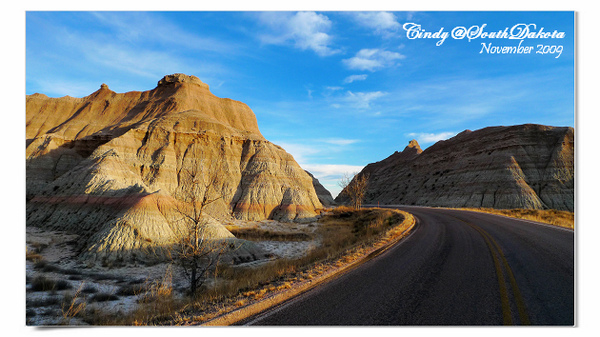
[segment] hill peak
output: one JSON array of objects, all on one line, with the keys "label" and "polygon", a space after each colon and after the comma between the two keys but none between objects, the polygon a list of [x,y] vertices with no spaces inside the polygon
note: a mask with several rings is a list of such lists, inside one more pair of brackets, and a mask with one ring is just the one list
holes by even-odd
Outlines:
[{"label": "hill peak", "polygon": [[409,142],[409,143],[405,148],[403,151],[403,153],[408,152],[414,152],[418,154],[419,154],[422,152],[423,152],[418,143],[417,140],[414,139]]},{"label": "hill peak", "polygon": [[161,80],[159,80],[157,85],[158,87],[175,83],[191,83],[199,85],[204,88],[208,90],[209,88],[208,84],[203,82],[197,77],[192,75],[188,75],[181,73],[177,73],[173,74],[164,76]]}]

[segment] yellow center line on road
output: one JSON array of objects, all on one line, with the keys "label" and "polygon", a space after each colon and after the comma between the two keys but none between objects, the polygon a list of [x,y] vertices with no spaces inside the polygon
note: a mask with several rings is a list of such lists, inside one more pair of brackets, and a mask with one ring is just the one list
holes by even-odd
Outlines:
[{"label": "yellow center line on road", "polygon": [[519,289],[514,275],[502,250],[498,244],[488,233],[481,229],[482,232],[489,236],[492,242],[495,246],[502,260],[508,276],[513,292],[520,320],[522,325],[530,325],[531,323],[525,308],[525,304],[522,296]]},{"label": "yellow center line on road", "polygon": [[500,261],[502,262],[512,289],[519,317],[520,323],[523,325],[527,325],[531,324],[526,310],[524,301],[519,289],[513,273],[503,252],[498,243],[494,240],[492,236],[480,227],[458,218],[454,217],[456,219],[468,225],[479,233],[483,238],[491,253],[498,279],[503,317],[503,325],[513,325],[512,317],[506,282]]}]

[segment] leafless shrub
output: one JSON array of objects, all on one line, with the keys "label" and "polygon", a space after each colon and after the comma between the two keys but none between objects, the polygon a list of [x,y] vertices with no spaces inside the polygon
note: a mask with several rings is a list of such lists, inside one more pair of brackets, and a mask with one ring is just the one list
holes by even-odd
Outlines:
[{"label": "leafless shrub", "polygon": [[179,179],[183,184],[178,196],[177,212],[181,215],[178,226],[175,227],[176,241],[170,252],[173,263],[178,266],[189,283],[189,293],[193,297],[209,275],[216,267],[228,244],[222,240],[217,240],[211,237],[208,220],[204,213],[205,207],[222,198],[224,194],[216,189],[223,184],[220,172],[223,155],[211,161],[206,160],[199,144],[193,143],[188,150],[190,160],[182,164],[182,168],[179,173]]},{"label": "leafless shrub", "polygon": [[346,173],[342,177],[338,183],[338,184],[342,189],[341,193],[349,197],[352,205],[354,209],[358,210],[362,207],[362,203],[364,199],[368,184],[369,177],[368,173],[361,174],[359,173],[355,173],[351,175]]}]

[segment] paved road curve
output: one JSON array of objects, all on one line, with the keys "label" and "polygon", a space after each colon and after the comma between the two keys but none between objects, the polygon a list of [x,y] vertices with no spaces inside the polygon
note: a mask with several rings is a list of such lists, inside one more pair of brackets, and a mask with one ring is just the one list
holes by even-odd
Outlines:
[{"label": "paved road curve", "polygon": [[462,211],[415,207],[398,207],[415,215],[418,223],[411,235],[387,252],[338,278],[301,296],[243,322],[250,325],[490,325],[574,325],[574,235],[573,231],[493,215]]}]

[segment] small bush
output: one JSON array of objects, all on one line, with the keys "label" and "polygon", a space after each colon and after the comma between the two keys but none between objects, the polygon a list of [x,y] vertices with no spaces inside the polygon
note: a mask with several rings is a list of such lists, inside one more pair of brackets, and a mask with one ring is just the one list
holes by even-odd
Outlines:
[{"label": "small bush", "polygon": [[91,285],[86,285],[81,291],[82,293],[89,294],[94,294],[98,292],[98,289]]},{"label": "small bush", "polygon": [[313,239],[309,234],[303,233],[286,233],[270,232],[272,231],[256,228],[231,228],[230,231],[235,237],[239,239],[261,241],[305,241]]},{"label": "small bush", "polygon": [[114,301],[119,299],[119,297],[118,296],[114,294],[104,293],[98,293],[94,295],[93,295],[91,299],[89,300],[92,302],[99,302]]},{"label": "small bush", "polygon": [[39,260],[34,264],[34,268],[37,270],[45,272],[60,272],[61,270],[62,269],[55,265],[44,260]]},{"label": "small bush", "polygon": [[41,261],[43,258],[40,254],[31,250],[27,249],[26,252],[26,259],[27,261],[36,262]]},{"label": "small bush", "polygon": [[62,270],[62,272],[68,275],[81,275],[83,274],[80,270],[76,269],[66,269]]},{"label": "small bush", "polygon": [[55,290],[62,290],[71,289],[72,287],[70,283],[68,281],[64,280],[58,280],[57,282],[56,280],[56,285]]},{"label": "small bush", "polygon": [[42,275],[38,275],[33,279],[31,283],[31,287],[32,291],[50,291],[55,290],[56,286],[56,282],[54,280],[46,278],[46,277]]},{"label": "small bush", "polygon": [[26,318],[31,318],[36,316],[37,315],[35,311],[36,310],[31,309],[27,309],[26,312]]},{"label": "small bush", "polygon": [[140,293],[144,292],[145,288],[146,287],[142,284],[128,284],[130,285],[121,286],[117,292],[117,295],[122,296],[132,296],[140,294]]}]

